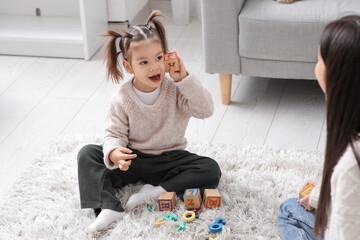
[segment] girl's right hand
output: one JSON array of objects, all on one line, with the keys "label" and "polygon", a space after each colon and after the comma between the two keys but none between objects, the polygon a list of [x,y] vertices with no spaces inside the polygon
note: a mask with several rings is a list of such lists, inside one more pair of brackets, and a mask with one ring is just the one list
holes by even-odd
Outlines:
[{"label": "girl's right hand", "polygon": [[118,166],[119,166],[119,169],[123,171],[127,171],[132,162],[130,159],[136,158],[138,156],[135,154],[131,154],[132,152],[133,151],[127,148],[120,147],[120,148],[115,149],[109,154],[109,158],[112,162]]},{"label": "girl's right hand", "polygon": [[[299,202],[297,203],[308,205],[310,198],[310,194],[312,193],[308,194],[301,199],[297,201]],[[317,187],[318,183],[311,181],[308,180],[302,187],[301,189],[303,189],[306,185],[311,184],[315,187],[316,185]]]}]

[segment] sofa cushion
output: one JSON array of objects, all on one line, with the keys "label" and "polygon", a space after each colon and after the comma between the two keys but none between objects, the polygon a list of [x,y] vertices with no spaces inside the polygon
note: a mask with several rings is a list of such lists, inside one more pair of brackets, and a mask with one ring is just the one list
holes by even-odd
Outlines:
[{"label": "sofa cushion", "polygon": [[321,33],[327,23],[340,17],[351,14],[360,14],[360,0],[304,0],[295,2],[291,4],[281,4],[272,0],[247,0],[239,15],[239,52],[241,56],[252,58],[274,60],[315,62],[317,53],[318,45]]}]

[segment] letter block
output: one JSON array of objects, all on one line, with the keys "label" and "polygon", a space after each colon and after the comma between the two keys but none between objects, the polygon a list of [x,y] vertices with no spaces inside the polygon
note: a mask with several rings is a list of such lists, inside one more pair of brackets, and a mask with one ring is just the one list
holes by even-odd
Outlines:
[{"label": "letter block", "polygon": [[162,192],[159,197],[158,200],[158,204],[160,212],[161,211],[170,211],[174,209],[175,205],[175,192]]},{"label": "letter block", "polygon": [[[305,196],[311,193],[313,189],[315,186],[309,183],[310,184],[308,184],[301,189],[299,193],[299,200]],[[314,207],[313,209],[310,205],[306,204],[302,204],[304,203],[300,204],[304,207],[305,207],[306,210],[311,211],[314,209]]]},{"label": "letter block", "polygon": [[221,201],[221,196],[218,190],[219,189],[205,189],[204,196],[204,200],[205,208],[211,208],[220,207]]},{"label": "letter block", "polygon": [[174,66],[174,70],[176,71],[180,71],[180,66],[178,57],[176,52],[171,52],[169,53],[165,53],[164,56],[165,72],[169,72],[171,66]]},{"label": "letter block", "polygon": [[186,189],[184,195],[185,208],[187,209],[200,208],[202,200],[201,199],[201,193],[199,188],[195,188],[191,189]]}]

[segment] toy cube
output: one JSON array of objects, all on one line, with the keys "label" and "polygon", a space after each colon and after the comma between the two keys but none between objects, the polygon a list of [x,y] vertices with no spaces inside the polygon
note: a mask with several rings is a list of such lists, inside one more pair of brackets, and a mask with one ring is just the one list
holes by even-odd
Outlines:
[{"label": "toy cube", "polygon": [[168,53],[165,53],[164,56],[165,72],[169,72],[171,66],[174,66],[174,71],[180,71],[180,66],[178,57],[176,52],[172,52]]},{"label": "toy cube", "polygon": [[170,211],[174,209],[175,205],[175,192],[162,192],[159,197],[158,200],[158,204],[160,212],[161,211]]},{"label": "toy cube", "polygon": [[200,189],[198,188],[195,188],[191,189],[186,189],[183,198],[184,196],[185,207],[186,209],[199,208],[200,208],[201,202],[201,196]]},{"label": "toy cube", "polygon": [[[299,200],[305,196],[311,193],[313,189],[315,186],[309,183],[310,184],[308,184],[301,189],[299,193]],[[307,204],[302,204],[304,203],[300,204],[304,207],[305,207],[306,210],[311,211],[314,209],[315,208],[313,208]]]},{"label": "toy cube", "polygon": [[221,201],[221,196],[218,190],[219,189],[205,189],[204,196],[204,200],[205,208],[211,208],[220,207]]}]

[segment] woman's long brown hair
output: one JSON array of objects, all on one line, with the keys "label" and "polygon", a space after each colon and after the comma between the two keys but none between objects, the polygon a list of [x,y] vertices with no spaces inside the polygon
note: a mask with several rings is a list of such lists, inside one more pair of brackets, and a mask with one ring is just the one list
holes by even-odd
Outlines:
[{"label": "woman's long brown hair", "polygon": [[323,174],[314,230],[316,237],[320,234],[324,236],[325,229],[327,228],[329,215],[329,209],[331,201],[331,179],[334,168],[335,167],[349,145],[351,146],[359,166],[360,167],[359,149],[355,149],[354,142],[359,139],[358,135],[360,131],[360,16],[353,15],[344,17],[328,24],[322,34],[320,41],[320,52],[325,64],[325,74],[327,106],[327,136]]},{"label": "woman's long brown hair", "polygon": [[[119,65],[119,56],[121,52],[124,60],[129,61],[131,60],[130,47],[131,42],[137,42],[149,39],[152,39],[160,42],[163,52],[166,53],[168,49],[165,31],[163,24],[156,18],[160,16],[164,17],[157,9],[150,14],[146,24],[136,25],[128,29],[128,31],[121,34],[112,30],[109,30],[101,36],[110,37],[106,44],[105,53],[105,58],[107,69],[107,74],[108,80],[112,79],[113,82],[118,83],[123,77],[122,69]],[[119,45],[120,51],[117,53],[116,40],[120,37]]]}]

